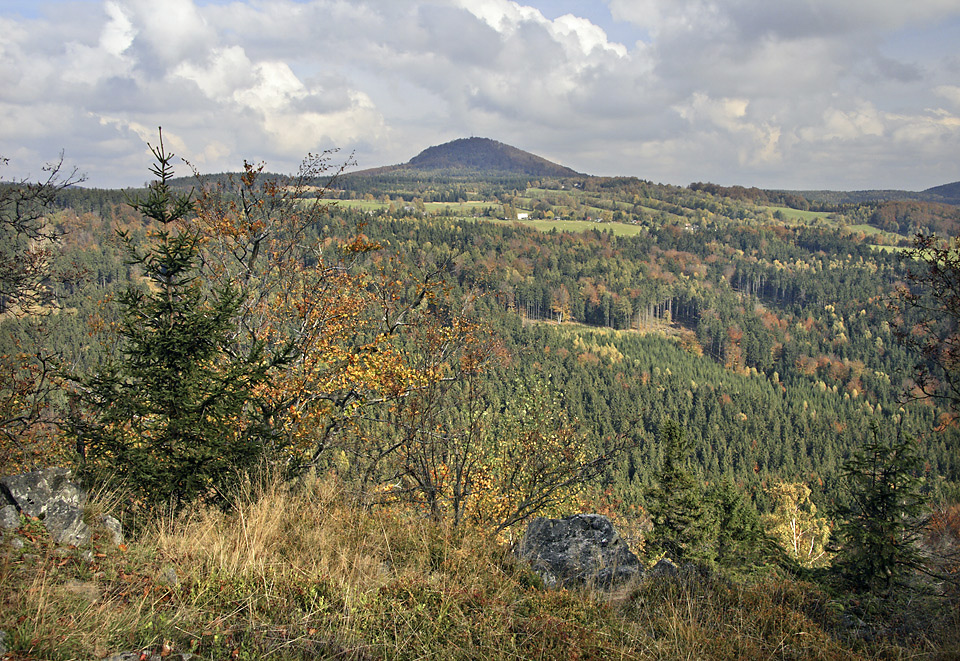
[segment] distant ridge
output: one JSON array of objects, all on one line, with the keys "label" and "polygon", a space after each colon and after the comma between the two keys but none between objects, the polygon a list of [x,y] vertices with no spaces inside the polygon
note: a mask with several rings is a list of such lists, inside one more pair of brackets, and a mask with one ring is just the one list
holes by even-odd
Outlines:
[{"label": "distant ridge", "polygon": [[923,191],[923,193],[939,197],[944,202],[951,204],[960,205],[960,181],[929,188]]},{"label": "distant ridge", "polygon": [[425,149],[405,164],[370,169],[351,174],[356,175],[381,175],[391,173],[417,172],[430,173],[472,173],[488,175],[504,175],[538,177],[577,177],[585,175],[574,170],[533,154],[489,138],[472,137],[459,139]]},{"label": "distant ridge", "polygon": [[946,204],[960,206],[960,182],[955,182],[919,191],[895,190],[868,190],[848,191],[826,190],[771,190],[767,192],[800,196],[814,203],[841,204],[855,204],[875,202],[902,201],[911,201]]}]

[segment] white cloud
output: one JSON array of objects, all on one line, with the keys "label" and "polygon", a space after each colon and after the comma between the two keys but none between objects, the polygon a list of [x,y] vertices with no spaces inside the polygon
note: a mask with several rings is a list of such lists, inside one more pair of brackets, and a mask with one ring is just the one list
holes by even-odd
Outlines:
[{"label": "white cloud", "polygon": [[547,156],[580,170],[605,174],[630,174],[678,183],[701,180],[782,187],[914,187],[960,178],[956,42],[960,42],[960,9],[954,0],[920,0],[910,3],[881,0],[605,0],[588,0],[573,13],[559,14],[551,0],[237,0],[200,3],[196,0],[106,0],[96,3],[67,0],[31,0],[42,5],[37,18],[0,17],[0,154],[46,159],[63,149],[104,186],[128,181],[138,166],[146,176],[145,142],[162,124],[182,155],[212,171],[238,168],[243,159],[266,160],[272,169],[294,169],[306,151],[335,146],[355,150],[363,167],[404,161],[426,146],[466,135],[486,135]]},{"label": "white cloud", "polygon": [[554,20],[551,25],[551,33],[559,37],[574,37],[581,52],[585,55],[589,55],[595,50],[607,51],[619,57],[627,56],[627,50],[622,44],[610,42],[604,30],[585,19],[566,14]]},{"label": "white cloud", "polygon": [[131,19],[136,24],[137,40],[147,48],[141,55],[141,65],[149,68],[176,65],[186,59],[196,58],[218,43],[216,26],[210,25],[193,0],[165,0],[161,3],[154,0],[124,0]]},{"label": "white cloud", "polygon": [[116,57],[121,57],[133,42],[136,32],[129,18],[120,5],[115,2],[106,2],[105,10],[110,19],[101,34],[99,45],[103,51]]},{"label": "white cloud", "polygon": [[285,62],[262,62],[253,67],[255,84],[247,89],[237,90],[233,96],[242,105],[266,115],[286,109],[293,102],[307,96],[307,91],[302,83]]},{"label": "white cloud", "polygon": [[960,117],[943,110],[935,110],[922,115],[892,115],[888,118],[893,125],[892,136],[895,141],[924,146],[932,151],[931,147],[946,141],[956,144],[960,138]]},{"label": "white cloud", "polygon": [[674,107],[677,113],[691,124],[697,133],[707,132],[716,135],[725,135],[735,139],[729,147],[737,154],[738,163],[757,165],[781,160],[779,145],[781,129],[766,122],[751,122],[747,116],[749,101],[743,98],[727,98],[713,99],[701,92],[696,92],[687,101]]},{"label": "white cloud", "polygon": [[822,121],[817,125],[802,131],[802,138],[812,141],[839,140],[849,141],[868,136],[883,136],[885,132],[885,119],[870,103],[863,103],[858,107],[847,111],[836,108],[829,108],[823,112]]},{"label": "white cloud", "polygon": [[734,98],[712,99],[705,94],[696,92],[686,104],[674,106],[678,113],[685,119],[692,122],[704,118],[721,128],[730,129],[736,129],[740,124],[740,120],[745,116],[749,101],[742,98]]},{"label": "white cloud", "polygon": [[549,20],[537,9],[519,4],[510,0],[456,0],[457,4],[479,18],[506,37],[515,35],[526,24],[532,24],[544,29],[557,41],[563,44],[568,53],[581,56],[588,56],[595,50],[606,51],[619,57],[625,57],[628,51],[622,44],[611,42],[602,28],[583,18],[568,13],[553,20]]},{"label": "white cloud", "polygon": [[317,151],[317,146],[326,143],[341,144],[367,139],[374,140],[380,137],[384,129],[384,121],[372,102],[365,94],[353,91],[350,95],[350,105],[342,110],[326,113],[311,112],[289,113],[272,113],[265,116],[265,127],[285,150],[304,154],[309,151]]},{"label": "white cloud", "polygon": [[215,48],[209,53],[208,60],[202,65],[192,61],[181,63],[172,70],[171,74],[193,82],[211,100],[223,100],[233,97],[237,89],[249,89],[255,82],[254,65],[247,56],[243,48],[239,46],[230,46],[225,48]]}]

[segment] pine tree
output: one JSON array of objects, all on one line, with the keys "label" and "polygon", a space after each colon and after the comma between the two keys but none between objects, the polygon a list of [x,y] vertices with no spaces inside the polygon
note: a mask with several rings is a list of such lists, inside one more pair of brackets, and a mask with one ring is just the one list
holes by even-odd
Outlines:
[{"label": "pine tree", "polygon": [[157,177],[146,197],[130,200],[132,207],[157,224],[151,247],[138,249],[125,234],[130,263],[139,267],[147,287],[130,286],[120,297],[119,356],[92,377],[78,380],[88,416],[84,421],[75,420],[74,432],[86,472],[93,477],[113,477],[125,482],[141,506],[171,505],[177,507],[196,499],[225,502],[224,493],[239,474],[259,461],[264,449],[262,426],[249,421],[255,387],[264,382],[271,364],[257,345],[245,356],[232,355],[228,350],[235,327],[233,320],[241,300],[230,288],[205,292],[200,274],[200,238],[182,223],[193,211],[191,195],[174,192],[170,187],[172,153],[165,152],[161,136],[159,147],[151,147],[157,163],[150,169]]},{"label": "pine tree", "polygon": [[723,567],[739,567],[763,563],[770,555],[769,541],[763,530],[760,517],[752,503],[744,499],[743,494],[730,480],[724,480],[713,485],[706,493],[716,531],[715,544],[717,561]]},{"label": "pine tree", "polygon": [[674,420],[667,420],[660,429],[660,441],[664,449],[663,460],[658,485],[647,495],[648,509],[653,522],[652,536],[647,542],[647,548],[654,552],[661,552],[675,562],[687,560],[714,561],[715,553],[712,543],[715,536],[711,519],[706,508],[702,486],[690,472],[687,467],[691,444],[682,428]]},{"label": "pine tree", "polygon": [[870,591],[888,597],[908,573],[923,566],[918,542],[926,519],[926,509],[919,476],[922,463],[914,440],[899,433],[889,439],[874,421],[870,428],[870,436],[864,446],[845,462],[843,472],[849,488],[849,504],[838,508],[837,514],[841,520],[837,530],[839,553],[834,567],[852,588],[862,591]]}]

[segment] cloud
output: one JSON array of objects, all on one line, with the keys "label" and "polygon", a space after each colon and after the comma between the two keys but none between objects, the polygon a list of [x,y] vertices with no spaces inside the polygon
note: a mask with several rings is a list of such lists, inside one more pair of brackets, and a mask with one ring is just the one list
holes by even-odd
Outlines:
[{"label": "cloud", "polygon": [[120,6],[114,2],[106,2],[105,10],[109,17],[109,22],[105,25],[101,34],[99,44],[101,49],[106,53],[120,58],[133,42],[136,33],[130,19]]},{"label": "cloud", "polygon": [[96,3],[67,0],[31,0],[40,10],[0,17],[0,153],[39,163],[63,149],[105,186],[129,181],[139,167],[146,175],[145,142],[161,124],[182,155],[212,171],[238,168],[243,160],[266,160],[271,169],[294,170],[305,152],[335,146],[354,151],[363,167],[403,162],[427,146],[467,135],[490,136],[588,172],[639,176],[678,183],[701,180],[781,187],[926,187],[927,180],[960,179],[955,153],[960,138],[957,42],[960,38],[960,10],[954,1],[817,0],[610,0],[563,4],[574,13],[561,13],[551,0],[165,0],[105,0]]},{"label": "cloud", "polygon": [[935,88],[934,91],[937,95],[946,99],[954,106],[960,109],[960,86],[952,85],[940,85]]},{"label": "cloud", "polygon": [[609,0],[610,9],[615,18],[633,23],[655,36],[697,32],[702,35],[732,34],[738,37],[772,35],[790,39],[902,27],[906,25],[920,25],[956,16],[958,6],[951,0],[916,0],[907,4],[896,0],[849,0],[839,3],[834,0],[788,0],[773,3],[766,0]]},{"label": "cloud", "polygon": [[885,122],[886,118],[869,103],[863,103],[860,107],[846,111],[836,108],[829,108],[824,111],[818,124],[802,130],[802,137],[807,140],[817,142],[832,140],[850,141],[867,136],[882,137],[886,131]]},{"label": "cloud", "polygon": [[247,56],[243,48],[240,45],[211,49],[205,62],[199,63],[193,61],[183,62],[172,69],[171,75],[183,78],[196,84],[202,93],[212,100],[222,100],[231,98],[238,89],[248,89],[255,84],[254,65]]},{"label": "cloud", "polygon": [[674,107],[677,113],[691,124],[698,134],[712,134],[715,138],[719,135],[736,136],[736,150],[738,163],[756,165],[776,162],[781,159],[779,144],[781,128],[765,122],[755,123],[747,119],[749,100],[742,98],[729,98],[713,99],[705,94],[696,92],[687,101]]}]

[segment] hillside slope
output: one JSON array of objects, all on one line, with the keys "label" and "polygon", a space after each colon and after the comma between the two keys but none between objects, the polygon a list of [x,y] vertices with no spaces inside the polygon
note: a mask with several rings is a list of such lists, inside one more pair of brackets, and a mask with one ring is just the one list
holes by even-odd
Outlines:
[{"label": "hillside slope", "polygon": [[940,198],[940,201],[951,204],[960,205],[960,181],[951,183],[926,189],[923,193]]}]

